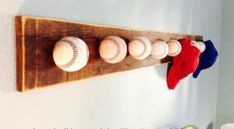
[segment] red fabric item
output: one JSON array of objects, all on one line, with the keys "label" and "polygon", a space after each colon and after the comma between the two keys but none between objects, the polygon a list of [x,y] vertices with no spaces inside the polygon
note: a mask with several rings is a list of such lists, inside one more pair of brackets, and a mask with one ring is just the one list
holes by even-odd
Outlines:
[{"label": "red fabric item", "polygon": [[181,50],[180,54],[173,58],[171,67],[167,70],[169,70],[167,76],[167,80],[168,88],[170,89],[174,89],[179,82],[179,81],[195,71],[198,66],[199,62],[200,50],[196,47],[193,45],[192,40],[185,38],[181,39],[178,41],[180,42],[182,47],[182,52]]}]

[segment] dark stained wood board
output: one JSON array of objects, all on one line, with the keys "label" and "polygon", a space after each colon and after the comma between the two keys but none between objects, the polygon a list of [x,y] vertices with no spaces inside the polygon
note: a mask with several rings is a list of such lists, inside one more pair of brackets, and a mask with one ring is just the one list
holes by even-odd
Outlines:
[{"label": "dark stained wood board", "polygon": [[[136,36],[144,36],[148,37],[152,41],[157,40],[157,39],[166,41],[170,39],[179,39],[185,37],[187,37],[197,41],[202,41],[204,37],[197,35],[185,35],[181,34],[169,33],[157,32],[149,30],[127,28],[121,27],[115,27],[103,25],[99,25],[82,23],[78,23],[62,20],[58,20],[45,18],[25,16],[17,16],[15,20],[16,30],[16,39],[17,61],[17,91],[25,91],[37,88],[49,86],[56,84],[61,83],[78,80],[101,75],[144,67],[162,64],[165,63],[170,62],[171,58],[167,57],[161,60],[153,59],[150,57],[142,61],[138,61],[132,58],[128,55],[122,62],[115,64],[109,64],[105,62],[100,58],[99,53],[99,44],[101,40],[108,36],[114,35],[122,37],[127,43],[131,40]],[[70,73],[63,71],[56,67],[52,57],[53,49],[56,42],[60,40],[63,36],[74,36],[78,37],[82,39],[87,43],[90,53],[90,57],[87,66],[79,71]]]}]

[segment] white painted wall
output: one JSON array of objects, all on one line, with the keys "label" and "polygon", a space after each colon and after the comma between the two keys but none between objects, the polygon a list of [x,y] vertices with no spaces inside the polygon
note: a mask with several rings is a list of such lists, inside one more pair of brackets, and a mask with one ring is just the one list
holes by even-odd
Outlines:
[{"label": "white painted wall", "polygon": [[228,123],[234,123],[234,89],[233,76],[234,70],[233,66],[234,60],[233,61],[234,56],[233,54],[234,46],[233,41],[234,43],[234,7],[234,1],[232,0],[223,0],[223,11],[222,34],[222,39],[220,59],[220,71],[219,82],[218,95],[217,122],[217,127],[219,127],[223,124]]},{"label": "white painted wall", "polygon": [[169,125],[175,127],[180,127],[185,124],[195,123],[200,129],[205,129],[211,123],[215,123],[216,109],[218,63],[212,68],[202,73],[199,79],[195,80],[190,77],[186,79],[173,91],[168,91],[165,79],[167,65],[146,68],[120,73],[79,81],[60,85],[48,88],[22,93],[16,92],[15,61],[16,60],[15,51],[14,16],[18,14],[49,17],[73,20],[78,21],[122,26],[142,28],[168,32],[188,33],[204,35],[205,39],[211,38],[219,48],[221,27],[221,0],[116,0],[32,0],[0,0],[0,69],[0,129],[53,129],[51,128],[61,129],[66,127],[76,129],[98,129],[102,128],[119,129],[124,127],[130,129],[156,129],[165,125]]}]

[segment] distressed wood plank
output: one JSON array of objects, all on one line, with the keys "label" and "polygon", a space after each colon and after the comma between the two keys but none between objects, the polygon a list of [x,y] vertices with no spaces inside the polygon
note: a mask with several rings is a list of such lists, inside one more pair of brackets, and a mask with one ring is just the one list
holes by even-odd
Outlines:
[{"label": "distressed wood plank", "polygon": [[[169,62],[171,59],[169,56],[162,60],[157,60],[150,57],[142,61],[138,61],[133,59],[128,55],[122,62],[115,64],[109,64],[103,61],[100,57],[98,49],[100,41],[106,37],[112,35],[116,35],[122,37],[127,43],[131,40],[136,36],[146,36],[152,41],[159,39],[166,41],[170,39],[178,39],[186,37],[199,41],[203,41],[203,37],[198,35],[187,35],[171,33],[166,33],[140,29],[135,29],[119,27],[115,27],[103,25],[99,25],[82,23],[77,23],[63,20],[59,20],[35,17],[23,16],[17,16],[15,20],[16,30],[17,63],[17,91],[25,91],[37,88],[49,86],[55,84],[78,80],[101,75],[144,67],[150,66],[157,65]],[[53,48],[56,42],[60,40],[63,36],[75,36],[80,38],[84,40],[87,44],[89,48],[90,52],[90,57],[87,66],[79,71],[70,73],[63,71],[56,67],[52,57]]]}]

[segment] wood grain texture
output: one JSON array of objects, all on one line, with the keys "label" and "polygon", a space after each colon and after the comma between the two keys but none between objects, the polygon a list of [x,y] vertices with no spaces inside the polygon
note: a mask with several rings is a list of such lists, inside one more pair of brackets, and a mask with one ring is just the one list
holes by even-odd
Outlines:
[{"label": "wood grain texture", "polygon": [[[123,71],[165,63],[169,62],[171,59],[169,56],[162,60],[157,60],[150,57],[142,61],[138,61],[128,56],[121,62],[116,64],[109,64],[103,61],[100,57],[98,49],[101,40],[108,36],[114,35],[122,37],[127,43],[131,40],[136,36],[146,36],[152,41],[159,39],[166,41],[170,39],[178,39],[186,37],[199,41],[203,40],[202,36],[196,35],[188,35],[169,33],[156,32],[148,30],[106,26],[104,25],[87,24],[83,23],[77,23],[68,21],[26,16],[17,16],[15,20],[16,30],[17,64],[17,91],[26,91],[32,89],[49,86],[55,84],[67,82],[111,73]],[[87,43],[90,53],[90,57],[87,66],[79,71],[70,73],[63,71],[56,67],[52,55],[54,46],[56,42],[60,40],[63,36],[74,36],[78,37],[82,39]]]}]

